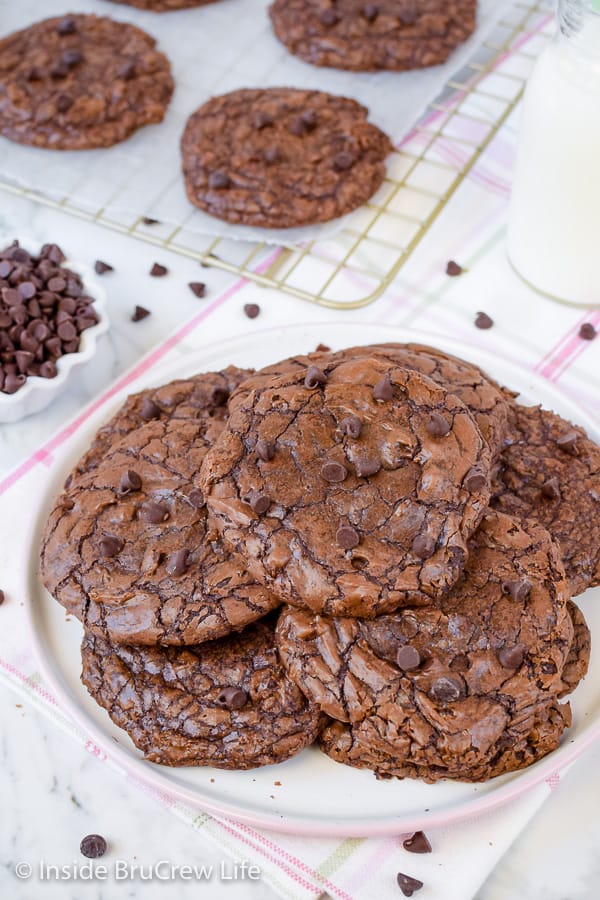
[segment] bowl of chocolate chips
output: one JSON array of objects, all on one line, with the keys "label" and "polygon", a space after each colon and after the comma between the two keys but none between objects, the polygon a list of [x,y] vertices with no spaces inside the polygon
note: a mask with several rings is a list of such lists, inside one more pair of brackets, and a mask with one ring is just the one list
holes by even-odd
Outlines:
[{"label": "bowl of chocolate chips", "polygon": [[109,327],[103,291],[91,279],[85,267],[67,260],[58,244],[45,244],[36,256],[14,241],[0,252],[0,422],[13,422],[45,409],[64,388],[75,372],[92,359],[96,352],[98,339]]}]

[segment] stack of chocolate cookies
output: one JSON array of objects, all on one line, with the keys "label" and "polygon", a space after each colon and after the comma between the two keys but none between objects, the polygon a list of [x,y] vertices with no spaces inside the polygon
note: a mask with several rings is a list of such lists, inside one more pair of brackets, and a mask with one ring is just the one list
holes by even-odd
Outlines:
[{"label": "stack of chocolate cookies", "polygon": [[55,598],[84,624],[82,680],[92,695],[151,761],[171,765],[206,765],[240,770],[285,760],[315,742],[335,761],[373,770],[378,776],[478,781],[527,766],[556,748],[571,719],[569,704],[560,700],[574,689],[587,671],[591,639],[582,614],[571,598],[600,580],[600,450],[580,429],[539,408],[527,408],[473,365],[424,346],[391,344],[298,356],[257,372],[234,369],[200,375],[130,397],[72,472],[46,524],[41,551],[41,579]]}]

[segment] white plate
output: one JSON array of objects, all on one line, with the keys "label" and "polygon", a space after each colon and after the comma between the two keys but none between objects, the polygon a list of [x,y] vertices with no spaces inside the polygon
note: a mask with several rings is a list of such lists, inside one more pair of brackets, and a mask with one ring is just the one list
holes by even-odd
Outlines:
[{"label": "white plate", "polygon": [[[41,527],[67,472],[87,447],[97,428],[116,410],[125,397],[125,391],[112,399],[74,435],[70,445],[58,453],[47,480],[47,489],[25,541],[27,558],[22,570],[30,577],[26,591],[33,639],[43,672],[63,705],[90,737],[125,770],[155,787],[210,812],[225,815],[256,826],[297,833],[354,836],[401,833],[415,829],[438,826],[488,810],[513,798],[568,764],[600,735],[600,656],[593,652],[590,673],[572,698],[573,724],[559,749],[529,769],[477,785],[446,782],[430,785],[410,780],[377,781],[371,773],[336,764],[313,747],[285,763],[247,772],[231,772],[206,768],[166,768],[146,762],[125,733],[114,726],[105,711],[96,705],[79,681],[81,627],[75,620],[65,621],[65,612],[37,583],[37,554]],[[153,371],[136,382],[134,390],[232,364],[259,367],[291,354],[311,351],[321,340],[336,349],[351,345],[395,340],[427,342],[483,366],[496,379],[521,392],[524,403],[538,402],[586,428],[593,438],[600,442],[599,427],[553,385],[501,359],[441,337],[376,325],[339,323],[268,329],[190,353],[174,364]],[[600,588],[579,599],[594,635],[600,633]]]}]

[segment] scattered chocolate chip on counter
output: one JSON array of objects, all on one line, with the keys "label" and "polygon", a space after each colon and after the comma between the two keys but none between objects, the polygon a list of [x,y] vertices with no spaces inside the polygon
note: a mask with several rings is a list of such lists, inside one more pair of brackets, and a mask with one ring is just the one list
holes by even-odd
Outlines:
[{"label": "scattered chocolate chip on counter", "polygon": [[101,275],[114,271],[114,267],[107,263],[101,260],[96,260],[94,267],[96,274]]},{"label": "scattered chocolate chip on counter", "polygon": [[99,322],[99,318],[93,306],[93,298],[86,295],[82,279],[77,273],[62,267],[65,256],[57,244],[44,244],[38,256],[31,255],[16,242],[0,252],[0,391],[6,394],[14,394],[23,387],[29,375],[52,379],[57,373],[56,360],[68,353],[78,352],[81,333]]},{"label": "scattered chocolate chip on counter", "polygon": [[493,327],[494,323],[493,319],[489,315],[484,312],[478,312],[475,321],[475,326],[479,329],[483,330],[487,330]]},{"label": "scattered chocolate chip on counter", "polygon": [[417,831],[410,837],[403,841],[403,845],[404,849],[410,852],[418,854],[432,853],[432,847],[427,837],[423,831]]},{"label": "scattered chocolate chip on counter", "polygon": [[140,321],[146,318],[151,315],[151,311],[137,304],[131,317],[131,321],[136,322]]},{"label": "scattered chocolate chip on counter", "polygon": [[153,277],[163,277],[168,274],[168,268],[158,263],[154,263],[151,269],[149,274]]},{"label": "scattered chocolate chip on counter", "polygon": [[580,338],[590,341],[595,339],[597,335],[597,331],[593,324],[589,323],[584,323],[581,327],[579,333]]},{"label": "scattered chocolate chip on counter", "polygon": [[462,266],[461,266],[453,260],[451,260],[447,263],[446,270],[446,274],[451,277],[457,277],[463,274],[464,270]]},{"label": "scattered chocolate chip on counter", "polygon": [[260,306],[255,303],[249,303],[244,305],[244,313],[249,319],[253,319],[257,317],[260,313]]},{"label": "scattered chocolate chip on counter", "polygon": [[146,226],[152,226],[156,225],[161,224],[160,221],[154,218],[150,217],[143,217],[142,220],[142,224]]},{"label": "scattered chocolate chip on counter", "polygon": [[192,292],[197,298],[201,299],[206,296],[206,284],[201,282],[189,282],[188,286]]},{"label": "scattered chocolate chip on counter", "polygon": [[80,844],[80,850],[83,855],[90,859],[96,859],[101,857],[107,852],[107,842],[103,836],[96,834],[89,834],[83,838]]},{"label": "scattered chocolate chip on counter", "polygon": [[423,882],[403,873],[398,873],[397,878],[397,883],[405,897],[411,897],[416,892],[420,890],[423,886]]}]

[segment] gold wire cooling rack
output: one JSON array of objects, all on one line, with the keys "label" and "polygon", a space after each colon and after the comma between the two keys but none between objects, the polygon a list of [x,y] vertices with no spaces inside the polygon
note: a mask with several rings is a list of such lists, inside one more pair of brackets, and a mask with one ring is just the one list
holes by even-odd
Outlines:
[{"label": "gold wire cooling rack", "polygon": [[492,140],[518,104],[534,60],[549,38],[552,7],[552,0],[515,0],[507,9],[490,36],[478,48],[467,64],[449,80],[390,158],[387,178],[381,189],[363,209],[353,225],[325,239],[275,248],[265,243],[252,243],[199,235],[186,230],[185,223],[157,234],[154,223],[146,215],[133,216],[131,223],[112,221],[103,208],[91,212],[79,206],[75,195],[56,201],[38,192],[0,180],[0,188],[132,236],[250,280],[268,288],[276,288],[307,301],[328,307],[351,309],[365,306],[375,301],[398,274]]}]

